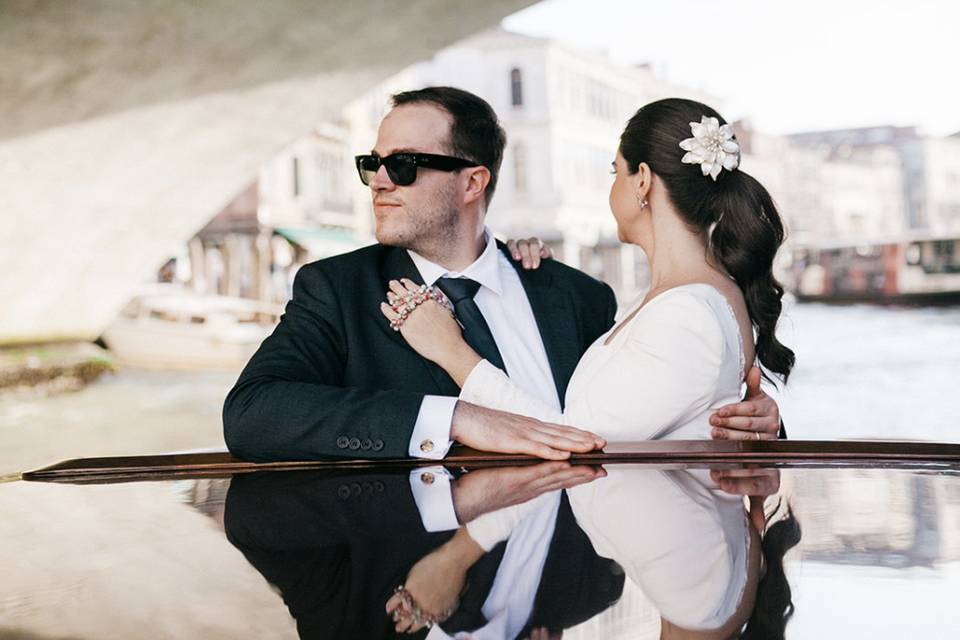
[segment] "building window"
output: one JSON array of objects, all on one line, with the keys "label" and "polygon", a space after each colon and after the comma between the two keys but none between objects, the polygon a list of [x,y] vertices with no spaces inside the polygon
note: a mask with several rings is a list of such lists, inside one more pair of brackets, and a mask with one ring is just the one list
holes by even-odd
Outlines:
[{"label": "building window", "polygon": [[523,99],[522,76],[521,71],[517,68],[513,68],[510,73],[511,91],[511,104],[515,107],[519,107],[523,105]]},{"label": "building window", "polygon": [[301,194],[300,171],[300,163],[298,157],[294,156],[292,159],[292,184],[293,196],[296,197]]},{"label": "building window", "polygon": [[517,194],[524,194],[527,190],[527,167],[525,146],[521,144],[515,144],[513,149],[514,169],[514,189]]}]

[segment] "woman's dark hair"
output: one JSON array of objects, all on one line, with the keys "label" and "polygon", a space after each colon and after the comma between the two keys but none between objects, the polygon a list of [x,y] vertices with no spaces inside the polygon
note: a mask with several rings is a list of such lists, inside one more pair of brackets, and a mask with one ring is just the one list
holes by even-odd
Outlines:
[{"label": "woman's dark hair", "polygon": [[637,173],[640,163],[646,163],[662,181],[675,208],[689,227],[708,236],[711,256],[731,275],[743,292],[750,317],[756,331],[756,353],[766,378],[771,371],[786,381],[794,364],[794,352],[777,341],[775,329],[781,312],[783,289],[772,273],[773,260],[784,238],[784,227],[771,196],[759,182],[739,169],[722,171],[716,180],[703,175],[699,165],[681,163],[684,152],[679,145],[681,141],[692,136],[690,124],[700,122],[702,116],[717,118],[721,125],[727,123],[713,108],[692,100],[672,98],[653,102],[641,108],[629,121],[621,136],[620,149],[630,173]]},{"label": "woman's dark hair", "polygon": [[762,552],[766,566],[766,572],[758,583],[756,600],[752,614],[740,636],[739,640],[776,640],[785,638],[785,628],[794,612],[791,590],[784,571],[783,558],[787,551],[799,543],[801,536],[801,528],[788,505],[785,516],[767,529],[762,541]]},{"label": "woman's dark hair", "polygon": [[443,86],[435,86],[398,93],[392,96],[391,103],[393,107],[409,104],[427,103],[441,108],[452,116],[449,151],[454,156],[473,161],[487,168],[491,177],[485,191],[485,203],[488,207],[494,193],[506,143],[506,135],[492,107],[479,96],[458,88]]}]

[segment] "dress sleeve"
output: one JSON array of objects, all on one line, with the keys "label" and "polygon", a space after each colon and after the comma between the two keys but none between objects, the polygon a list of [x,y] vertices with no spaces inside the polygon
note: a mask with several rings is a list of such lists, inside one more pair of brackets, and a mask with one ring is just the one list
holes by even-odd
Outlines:
[{"label": "dress sleeve", "polygon": [[563,415],[546,403],[518,386],[501,370],[486,360],[482,360],[474,368],[465,381],[459,396],[461,400],[489,408],[534,418],[546,422],[563,423]]},{"label": "dress sleeve", "polygon": [[[679,290],[666,293],[662,300],[657,299],[624,326],[609,345],[595,344],[585,355],[575,373],[567,394],[565,412],[560,414],[516,385],[499,369],[485,361],[477,365],[464,383],[459,399],[487,407],[593,431],[611,441],[626,441],[672,437],[709,438],[709,429],[703,429],[703,433],[678,433],[677,428],[686,424],[712,404],[718,384],[725,352],[725,342],[722,328],[716,314],[707,301],[693,292]],[[603,358],[599,366],[583,369],[584,361],[593,358]]]}]

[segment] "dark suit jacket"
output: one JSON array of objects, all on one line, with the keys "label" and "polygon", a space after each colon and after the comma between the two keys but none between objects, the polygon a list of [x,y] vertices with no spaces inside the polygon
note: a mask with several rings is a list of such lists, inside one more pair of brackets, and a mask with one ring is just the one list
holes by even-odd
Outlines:
[{"label": "dark suit jacket", "polygon": [[[292,297],[278,326],[255,353],[227,397],[223,408],[224,436],[230,451],[247,460],[312,459],[331,456],[394,458],[407,456],[409,442],[424,395],[458,396],[459,389],[443,370],[418,355],[388,323],[379,310],[391,280],[405,277],[422,284],[422,279],[405,249],[376,245],[306,265],[297,273]],[[612,291],[607,285],[552,259],[534,271],[517,270],[537,321],[561,402],[575,366],[589,345],[612,326],[617,305]]]},{"label": "dark suit jacket", "polygon": [[[384,607],[395,586],[403,583],[412,565],[449,539],[455,532],[427,533],[423,528],[406,473],[357,473],[346,475],[327,475],[316,472],[267,472],[234,477],[226,498],[225,527],[228,539],[269,582],[277,587],[297,625],[300,638],[390,638],[411,636],[396,634]],[[556,632],[588,619],[610,607],[621,595],[625,576],[614,561],[596,555],[586,535],[580,530],[564,495],[532,611],[522,637],[533,627],[545,626]],[[472,630],[485,624],[481,609],[493,585],[506,543],[497,545],[470,569],[460,607],[443,626],[447,631]],[[413,637],[424,637],[426,629]]]}]

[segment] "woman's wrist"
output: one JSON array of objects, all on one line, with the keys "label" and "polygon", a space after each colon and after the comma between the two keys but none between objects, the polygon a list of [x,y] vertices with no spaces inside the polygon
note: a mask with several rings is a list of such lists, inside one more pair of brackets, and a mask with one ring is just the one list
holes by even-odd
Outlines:
[{"label": "woman's wrist", "polygon": [[461,348],[457,349],[450,357],[448,362],[442,366],[454,381],[458,387],[462,388],[467,378],[476,366],[483,359],[470,347],[464,342]]}]

